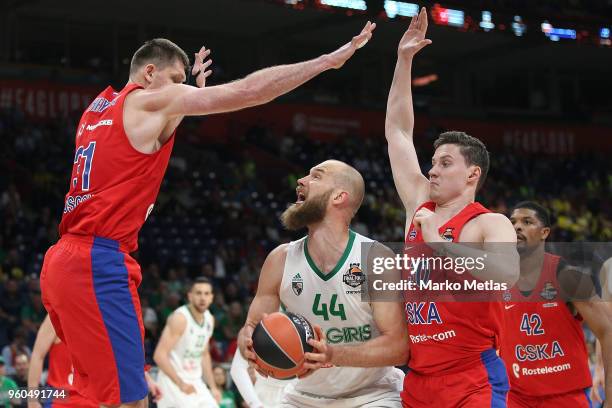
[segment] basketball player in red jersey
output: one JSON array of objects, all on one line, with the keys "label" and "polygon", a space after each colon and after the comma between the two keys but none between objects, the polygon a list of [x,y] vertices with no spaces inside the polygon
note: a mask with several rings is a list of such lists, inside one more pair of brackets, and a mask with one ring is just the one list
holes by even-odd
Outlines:
[{"label": "basketball player in red jersey", "polygon": [[[411,68],[414,55],[432,41],[425,39],[427,27],[427,15],[424,8],[412,20],[398,47],[398,58],[388,101],[385,132],[394,181],[407,214],[406,249],[424,242],[442,246],[447,255],[477,258],[486,256],[486,270],[471,273],[472,277],[510,286],[518,279],[519,258],[515,248],[516,236],[508,219],[504,215],[492,213],[474,200],[476,192],[483,184],[489,167],[489,155],[482,142],[462,132],[448,132],[441,134],[434,144],[435,150],[428,179],[422,174],[413,142],[414,117],[411,90]],[[410,347],[409,372],[405,377],[402,398],[405,407],[476,408],[506,406],[507,378],[503,363],[496,354],[504,307],[498,302],[485,303],[416,301],[406,303]],[[483,247],[484,251],[451,244],[448,241],[476,243]],[[512,243],[504,246],[492,243]]]},{"label": "basketball player in red jersey", "polygon": [[[42,323],[38,331],[31,358],[28,375],[28,388],[34,389],[39,387],[45,356],[49,354],[49,366],[46,384],[54,389],[61,390],[65,390],[68,394],[72,387],[73,369],[69,354],[65,344],[57,337],[48,315]],[[47,407],[98,408],[99,404],[91,401],[78,394],[73,391],[70,395],[66,394],[66,398],[59,398],[54,401],[50,400],[44,400],[42,406]],[[156,384],[147,373],[147,381],[150,391],[157,401],[159,395],[159,389]],[[30,400],[28,403],[28,408],[41,408],[41,404],[35,400]]]},{"label": "basketball player in red jersey", "polygon": [[109,87],[96,98],[82,115],[76,134],[74,164],[60,229],[61,240],[46,253],[41,275],[43,301],[57,334],[67,345],[75,368],[74,385],[78,392],[90,399],[108,406],[145,407],[147,391],[144,372],[143,326],[137,290],[142,278],[139,264],[128,254],[136,249],[138,232],[152,210],[173,147],[175,130],[184,117],[231,111],[265,103],[293,89],[326,70],[340,68],[371,36],[375,25],[368,22],[360,34],[335,51],[306,62],[263,69],[237,81],[218,86],[204,87],[210,61],[204,62],[210,51],[203,49],[197,54],[193,74],[197,75],[200,88],[182,84],[189,61],[185,52],[172,42],[164,39],[149,40],[133,55],[128,84],[118,92]]},{"label": "basketball player in red jersey", "polygon": [[[604,365],[606,372],[606,393],[610,395],[612,385],[609,362],[612,357],[612,310],[608,302],[604,302],[596,296],[590,276],[584,277],[559,256],[545,252],[545,242],[550,232],[550,222],[548,210],[534,202],[521,202],[514,207],[510,219],[516,231],[521,262],[521,274],[517,284],[506,297],[505,312],[505,327],[501,342],[501,356],[506,364],[511,386],[508,402],[508,408],[589,408],[591,404],[587,391],[591,383],[587,349],[582,328],[582,319],[602,343]],[[570,297],[578,299],[567,302],[561,297]],[[577,292],[567,293],[568,289]]]}]

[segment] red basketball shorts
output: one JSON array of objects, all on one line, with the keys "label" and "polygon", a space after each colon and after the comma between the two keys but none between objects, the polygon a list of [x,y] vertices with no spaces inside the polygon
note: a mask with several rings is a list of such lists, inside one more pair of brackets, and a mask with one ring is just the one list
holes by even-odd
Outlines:
[{"label": "red basketball shorts", "polygon": [[408,408],[506,408],[507,394],[509,386],[506,370],[502,361],[496,354],[494,349],[481,353],[481,362],[473,367],[459,372],[439,375],[431,375],[425,376],[410,372],[406,374],[404,381],[404,388],[401,394],[403,407]]},{"label": "red basketball shorts", "polygon": [[587,390],[577,390],[568,393],[546,396],[531,397],[510,391],[508,401],[508,408],[591,408],[592,406]]},{"label": "red basketball shorts", "polygon": [[42,299],[58,336],[66,345],[71,356],[74,369],[73,387],[83,396],[104,405],[111,405],[142,400],[148,392],[144,374],[145,360],[143,343],[144,333],[141,310],[137,289],[142,279],[140,267],[130,255],[122,251],[118,242],[103,238],[66,235],[46,252],[41,275]]}]

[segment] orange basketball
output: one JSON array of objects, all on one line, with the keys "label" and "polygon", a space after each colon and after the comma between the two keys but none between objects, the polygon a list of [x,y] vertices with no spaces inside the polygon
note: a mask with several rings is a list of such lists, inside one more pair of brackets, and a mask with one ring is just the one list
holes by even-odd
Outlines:
[{"label": "orange basketball", "polygon": [[308,339],[317,338],[313,328],[306,318],[300,315],[288,312],[277,312],[266,316],[256,327],[253,333],[253,348],[256,354],[256,362],[261,371],[276,379],[288,379],[294,377],[303,371],[304,353],[311,352],[313,348],[308,343]]}]

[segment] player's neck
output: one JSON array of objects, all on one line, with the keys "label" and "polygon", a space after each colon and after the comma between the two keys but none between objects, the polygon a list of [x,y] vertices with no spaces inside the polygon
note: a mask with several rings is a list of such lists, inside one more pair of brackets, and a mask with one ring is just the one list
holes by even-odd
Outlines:
[{"label": "player's neck", "polygon": [[187,307],[192,316],[197,323],[201,325],[203,323],[204,319],[204,313],[200,313],[190,304],[188,304]]},{"label": "player's neck", "polygon": [[544,244],[540,245],[530,253],[520,257],[520,275],[518,284],[519,290],[533,290],[534,287],[539,279],[544,261],[545,247]]},{"label": "player's neck", "polygon": [[144,88],[146,87],[146,83],[142,80],[138,78],[129,77],[127,82],[125,86],[130,86],[128,85],[135,84],[141,86]]},{"label": "player's neck", "polygon": [[439,215],[444,219],[449,219],[453,217],[463,210],[466,206],[476,201],[474,196],[471,192],[467,192],[463,194],[441,203],[436,203],[435,213]]},{"label": "player's neck", "polygon": [[349,240],[349,229],[348,225],[341,223],[322,222],[318,224],[309,226],[308,231],[308,251],[309,255],[322,272],[327,273],[334,268],[342,256],[345,250]]}]

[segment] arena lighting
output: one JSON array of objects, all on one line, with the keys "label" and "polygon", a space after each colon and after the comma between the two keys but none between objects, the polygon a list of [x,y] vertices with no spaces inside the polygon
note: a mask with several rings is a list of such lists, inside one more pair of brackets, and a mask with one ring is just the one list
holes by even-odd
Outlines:
[{"label": "arena lighting", "polygon": [[436,24],[441,25],[445,25],[457,27],[463,27],[464,23],[464,12],[460,10],[450,9],[442,7],[437,3],[432,7],[431,12],[432,18]]},{"label": "arena lighting", "polygon": [[523,35],[526,30],[526,27],[522,20],[522,17],[518,15],[515,15],[513,21],[512,25],[512,29],[515,35],[519,37]]},{"label": "arena lighting", "polygon": [[415,78],[412,81],[412,85],[415,87],[419,87],[429,85],[429,84],[438,80],[438,75],[436,74],[432,74],[428,75]]},{"label": "arena lighting", "polygon": [[562,38],[569,39],[576,39],[576,31],[571,29],[554,28],[548,21],[544,21],[541,25],[541,29],[543,33],[553,41],[558,41]]},{"label": "arena lighting", "polygon": [[487,32],[495,28],[495,24],[493,24],[492,19],[492,13],[489,11],[482,11],[482,20],[479,25],[486,32]]},{"label": "arena lighting", "polygon": [[384,6],[386,14],[390,18],[394,18],[399,15],[400,16],[410,17],[417,15],[419,11],[419,7],[417,4],[391,0],[385,0]]},{"label": "arena lighting", "polygon": [[605,27],[600,29],[600,45],[610,46],[612,45],[610,28]]},{"label": "arena lighting", "polygon": [[357,10],[361,10],[365,11],[367,8],[365,0],[320,0],[320,4],[322,5],[335,7],[339,7]]}]

